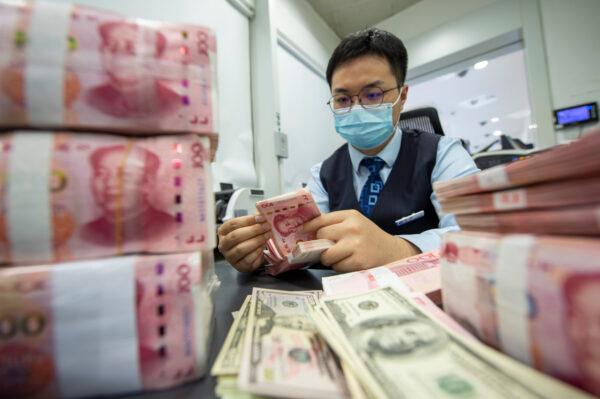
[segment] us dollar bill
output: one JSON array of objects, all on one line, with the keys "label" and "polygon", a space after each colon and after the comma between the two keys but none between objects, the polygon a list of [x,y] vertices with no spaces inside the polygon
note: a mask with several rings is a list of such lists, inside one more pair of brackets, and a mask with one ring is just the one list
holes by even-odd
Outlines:
[{"label": "us dollar bill", "polygon": [[351,369],[370,397],[389,398],[564,398],[587,397],[583,393],[545,376],[498,353],[471,339],[458,336],[431,317],[409,299],[390,286],[372,291],[339,298],[325,298],[321,300],[321,307],[314,312],[314,320],[322,320],[318,324],[319,329],[340,357]]},{"label": "us dollar bill", "polygon": [[249,294],[244,301],[229,331],[224,343],[210,373],[214,376],[233,375],[237,375],[239,371],[242,354],[243,342],[250,309],[250,301],[251,297]]},{"label": "us dollar bill", "polygon": [[245,337],[244,350],[238,384],[239,388],[251,393],[263,395],[294,398],[341,398],[346,396],[345,381],[336,357],[319,334],[310,316],[310,312],[317,304],[317,295],[313,293],[274,290],[254,288],[251,301],[249,319]]}]

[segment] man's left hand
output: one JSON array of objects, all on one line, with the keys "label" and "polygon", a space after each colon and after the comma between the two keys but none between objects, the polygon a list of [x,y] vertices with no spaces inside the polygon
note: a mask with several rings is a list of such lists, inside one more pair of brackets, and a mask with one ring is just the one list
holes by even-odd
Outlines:
[{"label": "man's left hand", "polygon": [[337,271],[346,272],[366,269],[382,265],[420,253],[420,250],[411,243],[399,237],[388,234],[369,219],[356,210],[344,210],[321,215],[303,225],[302,231],[316,231],[318,239],[329,239],[336,244],[321,254],[321,263],[332,268]]}]

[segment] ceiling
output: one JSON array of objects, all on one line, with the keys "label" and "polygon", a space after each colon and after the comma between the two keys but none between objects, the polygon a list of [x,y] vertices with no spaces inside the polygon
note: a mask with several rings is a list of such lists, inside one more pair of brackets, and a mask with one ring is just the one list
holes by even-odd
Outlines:
[{"label": "ceiling", "polygon": [[420,1],[421,0],[308,0],[315,10],[327,23],[336,33],[341,39],[350,33],[372,26]]},{"label": "ceiling", "polygon": [[431,105],[437,109],[446,135],[469,140],[473,152],[480,150],[497,139],[494,133],[498,134],[503,133],[530,143],[536,134],[536,126],[531,121],[530,103],[526,76],[523,50],[519,50],[490,60],[485,68],[477,70],[472,66],[410,86],[405,110]]}]

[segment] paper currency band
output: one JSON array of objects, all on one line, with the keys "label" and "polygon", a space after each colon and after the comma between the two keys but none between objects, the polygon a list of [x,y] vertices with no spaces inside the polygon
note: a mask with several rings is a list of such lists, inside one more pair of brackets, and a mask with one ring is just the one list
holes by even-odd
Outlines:
[{"label": "paper currency band", "polygon": [[67,38],[69,31],[72,5],[68,4],[51,2],[35,2],[32,9],[31,20],[29,29],[28,44],[26,48],[25,86],[27,118],[30,124],[46,126],[62,124],[64,109],[64,89],[66,56],[68,48]]},{"label": "paper currency band", "polygon": [[480,189],[486,190],[497,189],[506,187],[510,185],[510,181],[507,174],[506,169],[502,166],[487,169],[475,175]]},{"label": "paper currency band", "polygon": [[516,190],[502,191],[493,193],[493,205],[495,209],[500,210],[523,209],[527,207],[527,189],[514,189]]},{"label": "paper currency band", "polygon": [[8,230],[10,245],[10,255],[13,262],[25,261],[32,262],[45,262],[53,257],[53,251],[52,244],[53,240],[51,200],[51,193],[48,189],[49,179],[51,171],[51,158],[54,142],[54,136],[49,132],[15,131],[12,136],[7,184],[7,202],[6,206],[8,221]]},{"label": "paper currency band", "polygon": [[[143,389],[140,374],[136,317],[135,266],[137,257],[131,256],[58,265],[52,269],[52,308],[54,320],[54,353],[60,390],[60,396],[68,398],[136,391]],[[84,281],[93,281],[93,284],[85,284]]]},{"label": "paper currency band", "polygon": [[496,262],[496,286],[497,290],[496,299],[500,345],[507,354],[528,364],[532,364],[529,323],[528,276],[528,259],[530,255],[531,249],[535,242],[535,238],[528,235],[512,235],[501,240],[499,248],[498,258]]}]

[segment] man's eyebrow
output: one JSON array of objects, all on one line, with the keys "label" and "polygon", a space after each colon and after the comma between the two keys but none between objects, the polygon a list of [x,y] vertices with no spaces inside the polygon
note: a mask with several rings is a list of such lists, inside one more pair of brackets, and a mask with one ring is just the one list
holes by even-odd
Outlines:
[{"label": "man's eyebrow", "polygon": [[[381,80],[376,80],[362,87],[361,90],[367,88],[375,87],[379,87],[383,85],[385,83]],[[341,87],[337,87],[332,91],[335,93],[347,94],[350,91],[345,88]]]},{"label": "man's eyebrow", "polygon": [[384,83],[384,81],[380,80],[376,80],[364,86],[363,87],[362,89],[366,88],[377,87],[382,86]]}]

